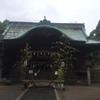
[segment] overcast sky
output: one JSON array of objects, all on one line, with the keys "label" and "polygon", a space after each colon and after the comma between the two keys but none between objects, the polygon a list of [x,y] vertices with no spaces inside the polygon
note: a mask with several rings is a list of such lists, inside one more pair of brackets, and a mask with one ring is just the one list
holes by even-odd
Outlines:
[{"label": "overcast sky", "polygon": [[11,21],[21,21],[34,22],[38,22],[43,19],[44,19],[44,16],[46,16],[46,19],[49,20],[54,23],[70,23],[74,22],[81,23],[85,23],[86,34],[87,32],[88,36],[90,32],[95,28],[97,24],[100,19],[100,0],[0,0],[0,20],[1,22],[7,19]]}]

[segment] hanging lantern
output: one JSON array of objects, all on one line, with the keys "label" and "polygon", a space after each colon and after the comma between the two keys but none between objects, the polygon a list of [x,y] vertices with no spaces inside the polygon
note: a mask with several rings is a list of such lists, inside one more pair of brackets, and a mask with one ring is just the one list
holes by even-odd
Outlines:
[{"label": "hanging lantern", "polygon": [[89,66],[87,65],[92,66],[92,57],[93,56],[89,55],[86,57],[86,61],[84,62],[86,62],[86,66]]},{"label": "hanging lantern", "polygon": [[65,61],[61,62],[62,67],[66,66],[65,65],[65,62],[63,62]]},{"label": "hanging lantern", "polygon": [[33,67],[35,67],[35,64],[33,64]]},{"label": "hanging lantern", "polygon": [[42,55],[42,51],[40,54]]},{"label": "hanging lantern", "polygon": [[48,54],[49,55],[50,55],[49,51]]},{"label": "hanging lantern", "polygon": [[58,75],[58,71],[55,71],[55,75]]},{"label": "hanging lantern", "polygon": [[35,56],[35,51],[34,54]]},{"label": "hanging lantern", "polygon": [[27,66],[27,61],[24,61],[24,66]]},{"label": "hanging lantern", "polygon": [[52,64],[50,66],[52,69]]}]

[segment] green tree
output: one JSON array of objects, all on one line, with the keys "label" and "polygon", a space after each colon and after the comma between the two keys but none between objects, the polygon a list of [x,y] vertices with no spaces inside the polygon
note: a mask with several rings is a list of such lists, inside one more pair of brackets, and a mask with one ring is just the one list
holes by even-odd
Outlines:
[{"label": "green tree", "polygon": [[90,37],[93,37],[100,38],[100,20],[99,20],[97,25],[95,29],[91,32],[90,33]]},{"label": "green tree", "polygon": [[[94,67],[96,67],[100,65],[100,52],[99,54],[100,49],[92,53],[91,54],[93,58],[92,60]],[[90,33],[90,37],[98,38],[99,40],[100,36],[100,20],[99,20],[97,25],[95,29]]]},{"label": "green tree", "polygon": [[1,22],[0,23],[0,35],[3,33],[6,27],[6,24]]},{"label": "green tree", "polygon": [[27,77],[26,76],[27,70],[28,72],[28,66],[27,68],[24,64],[24,61],[27,61],[28,64],[28,61],[33,57],[29,54],[31,54],[30,48],[31,48],[27,42],[25,48],[20,50],[21,51],[22,63],[22,70],[23,78]]},{"label": "green tree", "polygon": [[22,55],[22,60],[25,61],[29,61],[31,58],[30,53],[32,52],[28,50],[32,49],[31,48],[27,42],[25,48],[20,50]]},{"label": "green tree", "polygon": [[92,61],[93,64],[98,66],[99,64],[100,66],[100,52],[99,54],[100,51],[98,50],[92,53],[91,54],[93,58]]},{"label": "green tree", "polygon": [[[100,49],[98,50],[97,50],[91,53],[91,54],[93,58],[92,57],[93,70],[92,69],[93,73],[93,77],[91,77],[95,80],[99,79],[100,78],[100,74],[99,70],[96,70],[96,67],[97,69],[100,65]],[[100,39],[100,20],[99,20],[97,25],[95,29],[90,33],[90,37],[98,39]]]},{"label": "green tree", "polygon": [[[57,79],[61,82],[62,79],[64,79],[64,70],[61,65],[61,62],[65,61],[66,62],[68,62],[72,60],[76,60],[76,57],[74,57],[74,53],[79,52],[77,49],[71,46],[69,40],[63,35],[60,37],[60,41],[53,42],[51,47],[52,49],[56,49],[57,51],[58,52],[53,52],[51,55],[52,59],[55,64],[55,67],[59,68],[58,69],[58,78]],[[69,63],[65,63],[67,64]]]}]

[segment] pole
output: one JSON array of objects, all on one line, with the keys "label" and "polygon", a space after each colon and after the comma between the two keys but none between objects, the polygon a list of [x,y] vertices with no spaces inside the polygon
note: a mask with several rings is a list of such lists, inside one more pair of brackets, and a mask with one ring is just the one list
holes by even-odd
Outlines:
[{"label": "pole", "polygon": [[88,86],[92,85],[91,84],[90,73],[90,67],[88,65],[87,70],[87,74]]}]

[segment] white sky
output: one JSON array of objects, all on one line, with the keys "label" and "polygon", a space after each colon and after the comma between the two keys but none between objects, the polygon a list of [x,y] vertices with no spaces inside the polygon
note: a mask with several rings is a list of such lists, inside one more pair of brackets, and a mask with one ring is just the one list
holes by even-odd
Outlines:
[{"label": "white sky", "polygon": [[97,24],[100,19],[100,0],[0,0],[0,20],[1,22],[7,19],[11,21],[18,21],[35,22],[39,22],[39,21],[44,19],[44,16],[46,16],[46,19],[49,20],[54,23],[67,23],[74,22],[81,23],[85,23],[86,32],[89,36],[89,33],[95,28]]}]

